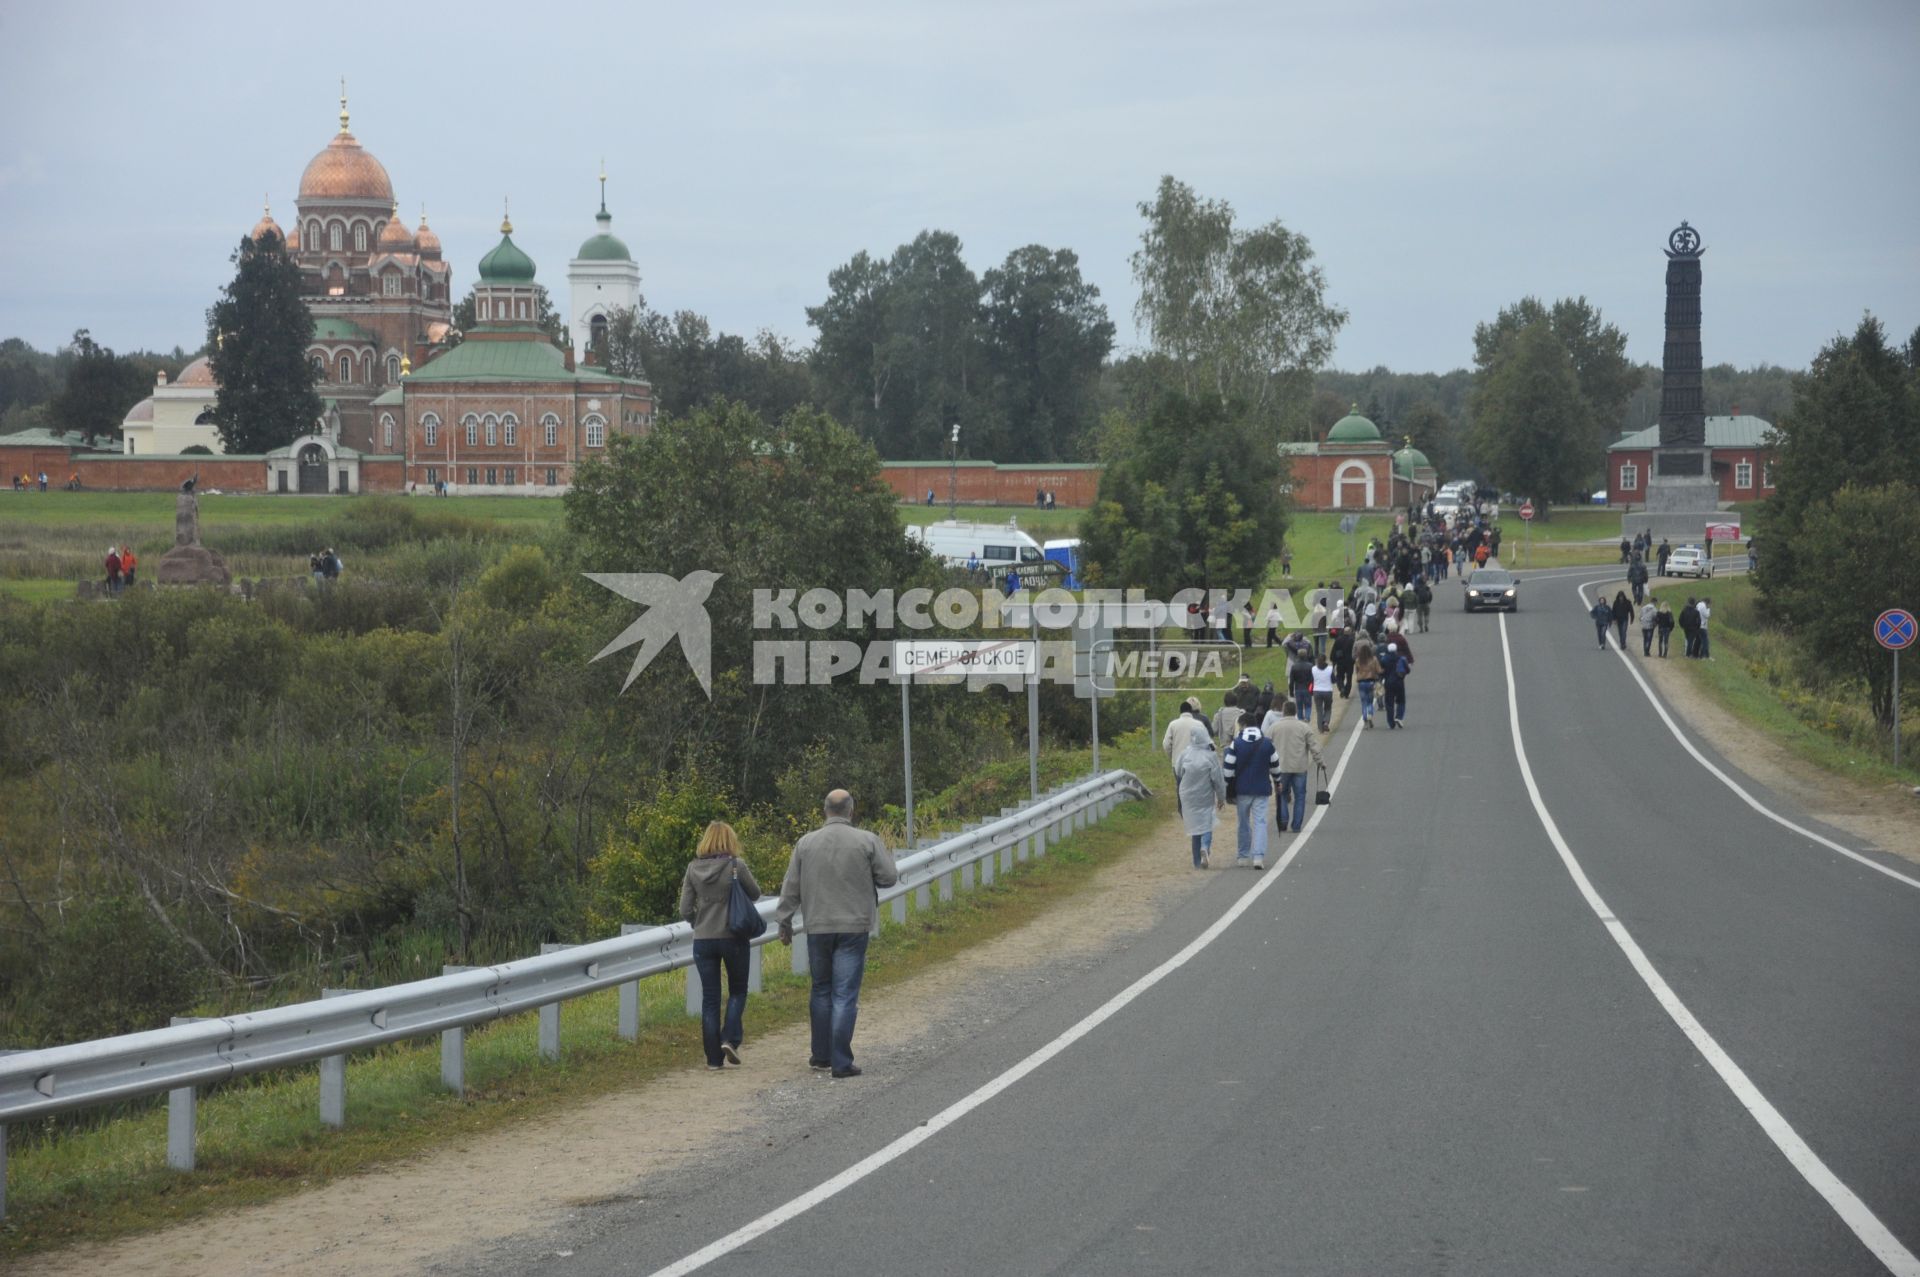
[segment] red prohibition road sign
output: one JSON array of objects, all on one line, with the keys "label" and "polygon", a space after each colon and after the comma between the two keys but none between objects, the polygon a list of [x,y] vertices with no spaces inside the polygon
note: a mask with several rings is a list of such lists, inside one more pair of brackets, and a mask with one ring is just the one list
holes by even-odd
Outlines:
[{"label": "red prohibition road sign", "polygon": [[1914,643],[1916,636],[1916,620],[1912,612],[1897,608],[1885,611],[1875,621],[1875,639],[1886,649],[1897,651]]},{"label": "red prohibition road sign", "polygon": [[1520,518],[1524,521],[1531,521],[1534,517],[1535,512],[1533,504],[1530,501],[1522,502],[1518,512]]}]

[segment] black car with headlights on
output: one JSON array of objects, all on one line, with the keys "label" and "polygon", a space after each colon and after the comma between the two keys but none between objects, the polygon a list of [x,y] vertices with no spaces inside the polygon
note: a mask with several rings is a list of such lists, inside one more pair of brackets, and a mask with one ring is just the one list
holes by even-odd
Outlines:
[{"label": "black car with headlights on", "polygon": [[1464,580],[1465,611],[1471,612],[1484,608],[1504,609],[1517,612],[1517,592],[1519,581],[1512,573],[1500,568],[1481,568],[1470,573]]}]

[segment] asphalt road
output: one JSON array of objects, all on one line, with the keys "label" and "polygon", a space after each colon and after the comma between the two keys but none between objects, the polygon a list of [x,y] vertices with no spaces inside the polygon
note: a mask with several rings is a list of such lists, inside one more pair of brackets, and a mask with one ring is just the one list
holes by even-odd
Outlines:
[{"label": "asphalt road", "polygon": [[[697,1272],[866,1273],[1882,1273],[1920,1246],[1920,890],[1784,830],[1748,808],[1680,748],[1616,656],[1598,652],[1575,587],[1590,570],[1530,578],[1514,617],[1437,610],[1434,632],[1419,638],[1408,731],[1337,738],[1335,757],[1352,745],[1334,802],[1282,874],[1221,870],[1145,940],[911,1074],[823,1085],[871,1088],[859,1113],[743,1151],[724,1149],[633,1214],[536,1267],[582,1274],[650,1274],[731,1237],[734,1242]],[[1062,1050],[950,1122],[935,1115],[995,1081],[1157,968],[1162,976]],[[1759,1110],[1744,1101],[1627,958],[1618,929],[1759,1094]],[[926,1138],[844,1187],[741,1242],[738,1231],[917,1131]],[[1583,895],[1522,782],[1509,713],[1512,705],[1542,805],[1613,920],[1610,926]],[[1183,964],[1162,969],[1253,891],[1258,897]],[[1749,790],[1791,819],[1812,823],[1743,778]],[[1889,1234],[1875,1255],[1860,1220]]]}]

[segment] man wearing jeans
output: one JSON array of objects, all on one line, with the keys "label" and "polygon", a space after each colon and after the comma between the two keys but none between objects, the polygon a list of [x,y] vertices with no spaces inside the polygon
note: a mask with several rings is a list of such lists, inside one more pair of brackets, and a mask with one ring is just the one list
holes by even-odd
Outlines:
[{"label": "man wearing jeans", "polygon": [[1267,836],[1266,820],[1277,764],[1272,743],[1260,731],[1260,716],[1249,712],[1240,719],[1240,733],[1228,748],[1223,761],[1223,770],[1230,792],[1234,793],[1238,819],[1237,842],[1237,863],[1264,871]]},{"label": "man wearing jeans", "polygon": [[800,838],[793,849],[775,916],[782,944],[792,944],[794,914],[804,911],[811,989],[809,1008],[812,1038],[809,1066],[841,1078],[860,1077],[851,1049],[868,940],[877,920],[877,889],[895,884],[899,874],[891,853],[877,835],[853,827],[854,800],[849,792],[837,788],[825,797],[823,826]]},{"label": "man wearing jeans", "polygon": [[1278,779],[1278,803],[1276,811],[1276,827],[1282,831],[1300,832],[1306,818],[1307,794],[1306,785],[1309,762],[1325,766],[1319,736],[1310,725],[1287,715],[1276,728],[1273,741]]}]

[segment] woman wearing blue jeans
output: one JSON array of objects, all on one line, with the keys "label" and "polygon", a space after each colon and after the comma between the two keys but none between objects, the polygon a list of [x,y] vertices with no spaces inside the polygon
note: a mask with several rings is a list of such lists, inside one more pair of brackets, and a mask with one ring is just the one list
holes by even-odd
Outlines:
[{"label": "woman wearing blue jeans", "polygon": [[[728,904],[732,883],[737,879],[750,899],[758,900],[762,892],[745,861],[740,858],[738,835],[728,823],[716,821],[709,824],[698,845],[696,857],[684,871],[678,912],[694,926],[693,960],[701,982],[703,1043],[708,1070],[721,1070],[726,1063],[741,1064],[739,1049],[743,1039],[743,1019],[749,970],[749,944],[728,930]],[[727,985],[725,1013],[722,1017],[720,984],[723,967]]]},{"label": "woman wearing blue jeans", "polygon": [[1363,637],[1355,643],[1353,673],[1358,688],[1364,729],[1372,729],[1374,721],[1374,693],[1382,674],[1382,669],[1373,643]]}]

